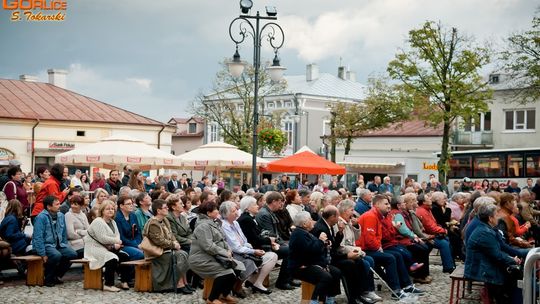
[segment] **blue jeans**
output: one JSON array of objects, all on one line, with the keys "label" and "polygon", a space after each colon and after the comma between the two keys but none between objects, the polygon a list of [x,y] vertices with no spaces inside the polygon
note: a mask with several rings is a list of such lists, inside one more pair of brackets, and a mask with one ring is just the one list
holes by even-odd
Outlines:
[{"label": "blue jeans", "polygon": [[411,266],[413,263],[413,258],[411,253],[405,246],[401,245],[395,245],[384,249],[385,253],[387,251],[397,252],[402,256],[404,263],[407,268]]},{"label": "blue jeans", "polygon": [[362,265],[360,265],[362,273],[365,277],[361,284],[361,291],[373,291],[375,290],[373,274],[371,270],[369,269],[375,267],[375,263],[373,258],[367,255],[361,259],[361,262],[357,262],[357,263]]},{"label": "blue jeans", "polygon": [[54,278],[61,278],[69,269],[71,265],[70,260],[77,258],[77,253],[73,249],[69,247],[61,248],[56,248],[45,246],[46,255],[48,258],[47,263],[45,263],[45,282],[47,283],[54,282]]},{"label": "blue jeans", "polygon": [[133,261],[134,260],[140,260],[144,259],[144,254],[142,250],[138,248],[129,246],[125,246],[120,249],[125,252],[129,255],[129,259]]},{"label": "blue jeans", "polygon": [[443,265],[443,272],[448,272],[454,269],[455,267],[454,260],[452,256],[452,252],[449,241],[447,238],[435,238],[434,241],[434,247],[438,249],[439,249],[442,263]]},{"label": "blue jeans", "polygon": [[366,254],[371,257],[372,257],[375,263],[379,267],[384,267],[386,275],[385,276],[388,284],[392,290],[399,290],[408,286],[412,284],[406,268],[401,254],[396,252],[388,251],[381,252],[379,251],[365,250]]}]

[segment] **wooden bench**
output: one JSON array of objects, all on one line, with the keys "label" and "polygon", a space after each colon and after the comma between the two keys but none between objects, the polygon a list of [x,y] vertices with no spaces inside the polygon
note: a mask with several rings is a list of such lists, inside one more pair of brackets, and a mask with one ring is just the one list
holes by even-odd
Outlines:
[{"label": "wooden bench", "polygon": [[[203,287],[202,298],[205,300],[207,300],[209,295],[211,291],[213,286],[214,278],[208,278],[204,279]],[[270,285],[270,281],[269,276],[268,274],[263,282],[263,286],[267,287]]]},{"label": "wooden bench", "polygon": [[301,304],[307,304],[311,301],[314,289],[315,289],[315,285],[312,284],[304,281],[301,281]]},{"label": "wooden bench", "polygon": [[70,261],[73,263],[83,264],[84,272],[84,278],[83,285],[84,289],[89,289],[102,290],[103,288],[102,268],[97,269],[93,270],[89,268],[89,261],[86,259],[76,259]]},{"label": "wooden bench", "polygon": [[140,292],[152,292],[152,279],[151,264],[151,260],[144,260],[127,261],[120,264],[125,265],[131,265],[135,267],[135,281],[134,290]]},{"label": "wooden bench", "polygon": [[26,285],[29,286],[43,286],[44,282],[44,265],[43,260],[41,256],[33,255],[29,255],[27,256],[17,256],[11,257],[11,260],[22,261],[26,262],[27,266]]},{"label": "wooden bench", "polygon": [[464,266],[460,265],[450,274],[451,282],[450,300],[449,302],[450,304],[459,303],[461,299],[468,300],[474,300],[476,301],[481,300],[480,294],[478,297],[466,297],[465,295],[466,283],[468,283],[472,286],[483,287],[484,285],[483,283],[464,278]]}]

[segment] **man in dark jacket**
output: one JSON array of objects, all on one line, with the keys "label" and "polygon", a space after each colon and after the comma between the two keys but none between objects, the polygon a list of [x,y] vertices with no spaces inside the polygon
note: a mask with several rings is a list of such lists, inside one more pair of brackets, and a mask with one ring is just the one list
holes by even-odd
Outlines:
[{"label": "man in dark jacket", "polygon": [[[344,236],[343,231],[344,226],[339,226],[336,233],[333,228],[338,222],[339,215],[337,207],[330,205],[324,208],[321,218],[317,221],[311,233],[318,238],[323,232],[327,235],[330,246],[330,264],[340,269],[345,280],[345,289],[348,299],[348,304],[365,303],[376,303],[370,299],[362,297],[360,291],[358,284],[365,279],[360,275],[366,272],[363,268],[363,264],[360,258],[360,252],[351,251],[347,253],[340,247]],[[358,266],[354,259],[359,259]],[[363,269],[358,269],[360,265]]]},{"label": "man in dark jacket", "polygon": [[267,193],[266,204],[259,212],[256,217],[257,223],[263,232],[268,230],[269,236],[275,237],[275,242],[279,245],[279,249],[275,251],[279,258],[283,259],[282,263],[276,284],[277,288],[286,290],[290,290],[300,285],[293,282],[288,270],[288,262],[289,250],[288,243],[281,238],[278,228],[279,221],[274,212],[280,209],[284,203],[282,195],[278,192],[272,192],[274,191]]},{"label": "man in dark jacket", "polygon": [[125,165],[123,169],[124,176],[122,178],[122,184],[123,186],[127,186],[129,181],[131,172],[132,170],[130,165]]},{"label": "man in dark jacket", "polygon": [[477,215],[480,222],[478,226],[472,234],[466,244],[466,259],[465,264],[464,277],[472,280],[484,282],[488,290],[489,296],[493,301],[490,303],[511,303],[510,295],[516,287],[516,281],[510,278],[509,273],[516,270],[521,261],[517,256],[513,258],[502,250],[494,228],[497,224],[496,212],[497,206],[493,204],[483,204],[478,209]]},{"label": "man in dark jacket", "polygon": [[122,184],[119,180],[119,171],[117,170],[111,170],[109,173],[109,178],[106,180],[104,188],[109,194],[110,195],[118,195],[119,191],[122,186]]}]

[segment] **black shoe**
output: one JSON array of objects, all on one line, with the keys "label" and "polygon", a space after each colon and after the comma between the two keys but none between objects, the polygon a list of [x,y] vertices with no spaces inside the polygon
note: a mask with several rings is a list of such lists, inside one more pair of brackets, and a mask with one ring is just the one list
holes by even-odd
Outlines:
[{"label": "black shoe", "polygon": [[253,293],[258,293],[267,294],[267,295],[272,293],[272,291],[268,289],[267,290],[263,290],[253,285],[251,287]]},{"label": "black shoe", "polygon": [[243,299],[247,297],[247,296],[246,292],[242,289],[241,289],[237,291],[232,291],[233,295],[239,298]]},{"label": "black shoe", "polygon": [[187,289],[193,291],[191,292],[195,292],[195,290],[191,285],[187,284],[185,286]]},{"label": "black shoe", "polygon": [[253,283],[247,280],[246,280],[244,284],[245,287],[248,288],[255,286],[253,284]]},{"label": "black shoe", "polygon": [[54,287],[55,285],[55,283],[50,281],[45,281],[44,284],[44,286],[49,287]]},{"label": "black shoe", "polygon": [[296,288],[294,287],[290,284],[288,283],[284,283],[286,284],[276,284],[276,288],[283,290],[292,290]]},{"label": "black shoe", "polygon": [[301,282],[297,280],[291,280],[290,283],[291,286],[295,287],[299,287],[301,286]]},{"label": "black shoe", "polygon": [[189,289],[184,286],[185,287],[178,288],[176,289],[176,293],[179,294],[183,294],[188,295],[193,293],[193,291]]},{"label": "black shoe", "polygon": [[451,274],[455,269],[455,267],[453,267],[453,268],[445,270],[443,268],[443,273],[446,273]]},{"label": "black shoe", "polygon": [[54,284],[62,284],[64,283],[63,280],[59,279],[61,278],[55,277],[54,280]]}]

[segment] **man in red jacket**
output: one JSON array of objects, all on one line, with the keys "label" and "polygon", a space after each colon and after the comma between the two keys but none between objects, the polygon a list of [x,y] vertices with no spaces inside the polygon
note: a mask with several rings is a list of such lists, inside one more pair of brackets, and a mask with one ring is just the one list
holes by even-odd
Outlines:
[{"label": "man in red jacket", "polygon": [[418,203],[418,207],[416,210],[416,215],[420,220],[429,239],[433,238],[433,247],[439,249],[443,267],[443,273],[452,273],[455,268],[455,265],[449,241],[447,235],[447,230],[438,225],[431,211],[432,204],[431,197],[428,193],[427,195],[419,195],[417,199]]},{"label": "man in red jacket", "polygon": [[358,222],[361,227],[361,235],[356,244],[361,247],[367,254],[373,258],[377,267],[384,267],[386,275],[387,282],[394,292],[392,296],[395,299],[400,299],[406,297],[407,293],[412,293],[423,294],[422,290],[416,288],[412,283],[409,276],[401,254],[394,251],[384,251],[381,244],[383,233],[383,226],[382,222],[384,218],[390,211],[390,205],[386,195],[376,195],[372,200],[373,208],[361,215]]}]

